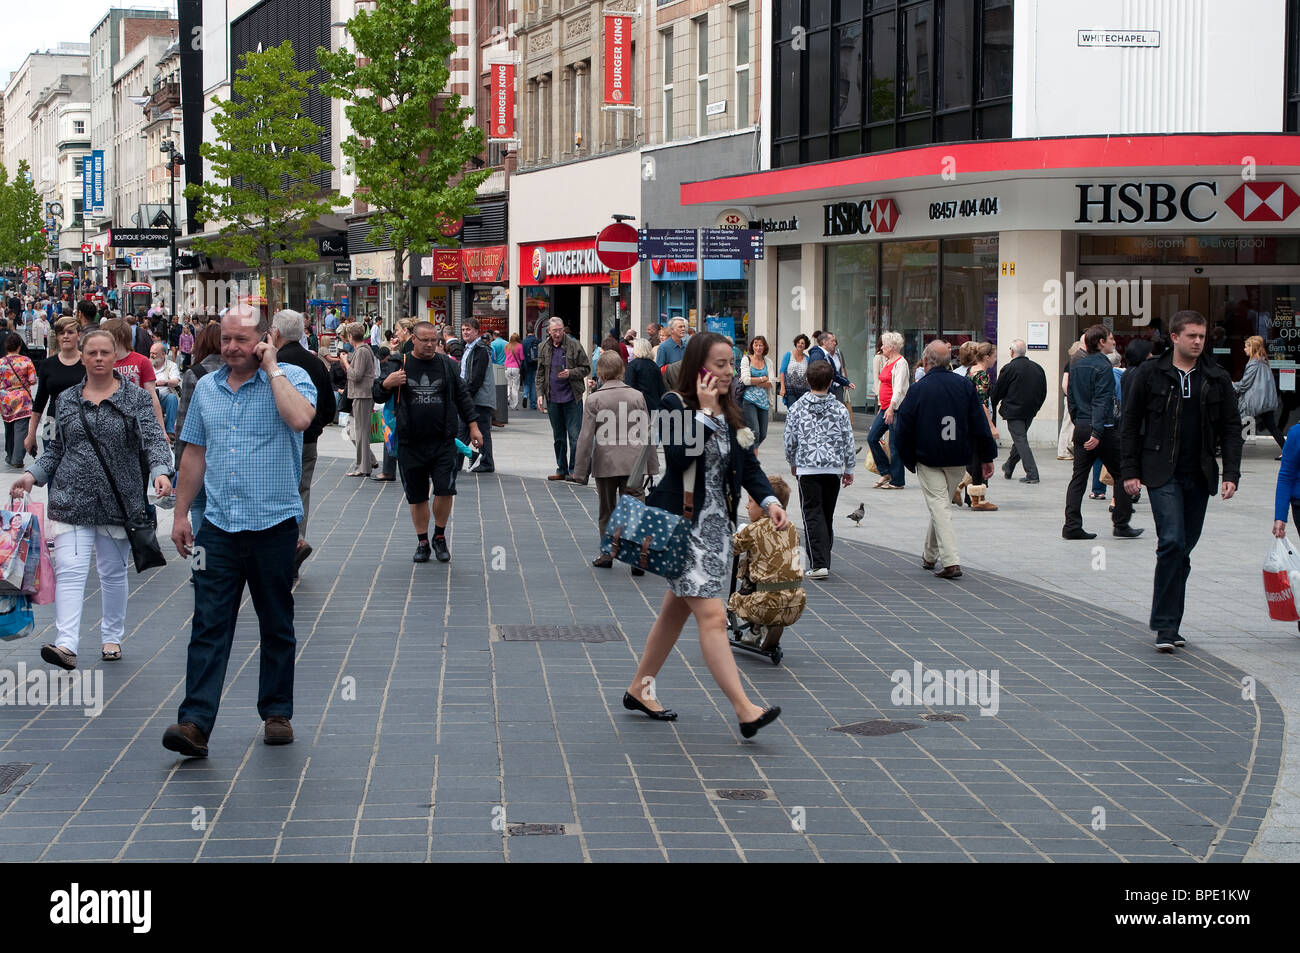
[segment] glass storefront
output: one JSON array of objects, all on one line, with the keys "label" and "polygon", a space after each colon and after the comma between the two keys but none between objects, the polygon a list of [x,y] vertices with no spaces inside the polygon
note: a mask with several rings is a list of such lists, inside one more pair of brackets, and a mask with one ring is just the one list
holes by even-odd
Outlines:
[{"label": "glass storefront", "polygon": [[[846,374],[858,387],[852,394],[855,406],[864,406],[874,391],[869,378],[880,335],[885,330],[898,331],[904,338],[903,354],[910,364],[916,364],[926,343],[941,335],[955,346],[969,339],[996,343],[997,323],[998,239],[995,234],[956,239],[877,242],[827,246],[825,260],[826,302],[826,328],[836,334],[846,366]],[[788,343],[781,341],[782,354]]]}]

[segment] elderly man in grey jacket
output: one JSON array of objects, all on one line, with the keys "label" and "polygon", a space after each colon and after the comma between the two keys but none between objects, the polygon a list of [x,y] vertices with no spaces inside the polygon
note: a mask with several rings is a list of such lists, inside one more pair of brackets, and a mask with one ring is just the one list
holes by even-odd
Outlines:
[{"label": "elderly man in grey jacket", "polygon": [[[625,366],[618,351],[607,350],[598,358],[596,370],[602,386],[586,398],[576,453],[576,465],[570,479],[586,485],[589,475],[595,475],[599,501],[598,528],[601,538],[628,477],[634,473],[650,435],[650,420],[644,396],[639,391],[623,382]],[[658,453],[651,447],[643,473],[658,474]],[[591,564],[598,568],[611,568],[613,561],[610,555],[601,553]],[[643,575],[645,571],[633,566],[632,575]]]},{"label": "elderly man in grey jacket", "polygon": [[548,321],[547,332],[539,347],[538,361],[535,381],[539,410],[548,414],[553,433],[557,472],[549,476],[548,480],[564,480],[575,471],[575,458],[581,425],[581,406],[589,364],[587,353],[578,341],[567,334],[564,320],[555,316]]}]

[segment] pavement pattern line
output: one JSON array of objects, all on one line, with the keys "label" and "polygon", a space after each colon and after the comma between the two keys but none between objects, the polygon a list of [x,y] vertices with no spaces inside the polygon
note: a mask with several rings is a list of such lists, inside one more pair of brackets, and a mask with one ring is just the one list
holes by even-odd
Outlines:
[{"label": "pavement pattern line", "polygon": [[[1278,778],[1283,723],[1274,696],[1261,686],[1253,705],[1242,704],[1238,672],[1198,650],[1154,665],[1144,628],[1123,616],[975,569],[959,585],[932,581],[896,552],[869,545],[836,548],[835,582],[812,586],[806,618],[788,632],[783,667],[743,656],[737,660],[751,696],[785,707],[779,731],[742,745],[695,643],[680,640],[662,675],[683,718],[669,729],[614,706],[656,611],[662,580],[595,568],[594,495],[589,488],[510,476],[461,474],[452,564],[416,566],[389,541],[411,531],[397,486],[338,479],[346,461],[321,457],[311,533],[322,540],[294,594],[300,606],[298,744],[284,749],[237,743],[257,697],[248,674],[229,680],[210,762],[177,772],[157,743],[156,693],[176,684],[185,660],[175,633],[136,626],[127,668],[97,726],[51,706],[36,723],[0,708],[0,745],[50,765],[29,786],[0,798],[0,851],[18,860],[195,859],[200,845],[190,829],[190,807],[209,807],[203,860],[740,860],[1240,860],[1253,845]],[[887,672],[910,666],[915,657],[934,667],[1002,668],[1000,715],[869,740],[826,730],[835,724],[875,717],[906,718],[945,706],[887,707]],[[621,624],[627,643],[502,643],[489,640],[491,623]],[[489,810],[495,804],[546,810],[579,837],[508,837],[489,828]],[[344,674],[374,676],[372,710],[335,711],[333,732],[323,722]],[[768,802],[716,802],[708,791],[732,785],[771,790]],[[188,617],[175,595],[149,610],[174,620]],[[1104,623],[1091,659],[1070,646]],[[1088,810],[1108,806],[1108,830],[1091,832]],[[495,572],[489,542],[506,546],[508,569]],[[789,810],[806,806],[807,830],[791,830]],[[144,578],[180,589],[171,566]],[[367,597],[374,611],[363,632],[357,608]],[[367,659],[361,646],[377,654],[400,642],[386,662]]]}]

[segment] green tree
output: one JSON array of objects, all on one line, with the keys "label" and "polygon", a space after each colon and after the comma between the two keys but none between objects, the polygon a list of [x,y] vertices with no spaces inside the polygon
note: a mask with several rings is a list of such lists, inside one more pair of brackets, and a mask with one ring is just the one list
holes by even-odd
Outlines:
[{"label": "green tree", "polygon": [[341,151],[352,163],[358,179],[358,196],[377,210],[368,240],[378,243],[387,235],[394,246],[394,272],[401,284],[399,318],[406,315],[409,296],[407,254],[428,254],[433,243],[452,244],[439,232],[438,223],[453,221],[474,210],[477,189],[492,170],[466,171],[468,164],[483,150],[483,131],[470,123],[474,109],[462,106],[459,95],[449,94],[450,62],[457,48],[450,34],[451,8],[445,0],[377,0],[374,11],[359,10],[347,25],[357,49],[317,50],[318,62],[329,77],[321,88],[342,101],[354,132],[341,142]]},{"label": "green tree", "polygon": [[0,204],[6,208],[1,219],[5,235],[3,247],[8,259],[8,267],[21,268],[30,265],[42,265],[49,252],[49,241],[43,230],[45,225],[42,200],[34,187],[26,160],[20,160],[13,179],[8,184]]},{"label": "green tree", "polygon": [[324,134],[320,126],[303,112],[303,100],[315,81],[314,70],[298,70],[290,41],[244,56],[232,87],[232,99],[214,101],[218,109],[213,118],[217,141],[203,144],[200,151],[207,163],[204,183],[186,186],[185,196],[199,200],[198,219],[203,222],[225,222],[216,237],[194,240],[194,247],[204,254],[225,256],[257,267],[264,276],[274,262],[317,257],[317,248],[306,235],[317,219],[347,202],[313,181],[334,167],[311,150]]},{"label": "green tree", "polygon": [[0,162],[0,268],[14,268],[18,267],[14,260],[16,254],[13,225],[14,197],[7,168]]}]

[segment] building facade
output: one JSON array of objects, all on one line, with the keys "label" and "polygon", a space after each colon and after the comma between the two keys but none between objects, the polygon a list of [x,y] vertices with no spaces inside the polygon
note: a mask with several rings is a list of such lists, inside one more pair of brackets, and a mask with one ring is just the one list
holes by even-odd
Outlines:
[{"label": "building facade", "polygon": [[[1300,286],[1300,141],[1296,137],[1296,3],[1247,0],[1230,8],[1201,0],[1138,7],[1115,0],[1079,7],[1036,0],[937,0],[859,5],[794,0],[768,13],[771,95],[765,102],[765,170],[686,183],[680,201],[706,221],[729,210],[770,225],[765,259],[755,265],[755,327],[782,354],[795,334],[825,327],[837,334],[859,406],[873,403],[870,370],[882,331],[900,331],[912,362],[929,339],[994,341],[1001,361],[1011,340],[1021,337],[1048,372],[1050,396],[1030,435],[1041,443],[1053,442],[1062,417],[1061,375],[1070,345],[1090,323],[1107,323],[1121,342],[1155,334],[1176,310],[1191,307],[1210,317],[1213,356],[1239,377],[1245,336],[1261,332],[1269,343],[1287,407],[1295,405],[1295,302]],[[806,24],[806,51],[793,48],[792,26]],[[1248,76],[1230,65],[1244,56],[1253,62]]]}]

